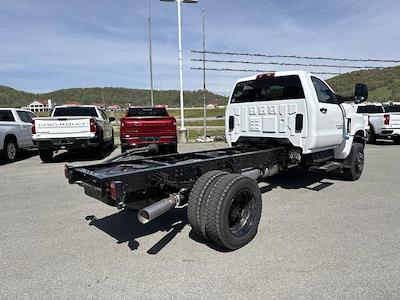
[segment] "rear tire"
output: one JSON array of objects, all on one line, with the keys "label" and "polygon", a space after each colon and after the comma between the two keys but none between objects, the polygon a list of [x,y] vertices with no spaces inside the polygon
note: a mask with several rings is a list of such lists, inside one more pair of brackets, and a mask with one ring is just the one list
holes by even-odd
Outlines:
[{"label": "rear tire", "polygon": [[370,125],[368,134],[368,138],[367,142],[371,144],[376,144],[376,133],[375,135],[374,130],[372,126],[371,127]]},{"label": "rear tire", "polygon": [[400,137],[398,136],[397,136],[393,138],[393,142],[398,145],[400,144]]},{"label": "rear tire", "polygon": [[39,156],[42,161],[42,162],[47,163],[52,161],[54,152],[52,151],[54,150],[46,149],[39,149]]},{"label": "rear tire", "polygon": [[13,139],[7,139],[4,145],[4,156],[7,161],[11,162],[16,160],[18,152],[18,146],[15,140]]},{"label": "rear tire", "polygon": [[209,194],[215,182],[222,176],[229,173],[223,171],[215,170],[216,171],[211,171],[204,174],[197,180],[192,189],[190,193],[188,202],[187,211],[188,220],[194,232],[199,236],[206,239],[207,238],[206,233],[205,216],[206,204]]},{"label": "rear tire", "polygon": [[351,153],[350,151],[349,157],[350,161],[349,162],[350,167],[344,169],[343,174],[345,179],[350,181],[354,181],[358,180],[361,176],[364,168],[365,161],[364,148],[362,144],[358,143],[353,143]]},{"label": "rear tire", "polygon": [[249,243],[256,235],[261,216],[262,206],[261,192],[256,182],[252,179],[248,177],[236,174],[229,174],[219,178],[212,188],[207,200],[206,211],[206,232],[209,238],[222,247],[232,250],[238,249]]},{"label": "rear tire", "polygon": [[170,144],[169,147],[169,153],[172,154],[178,153],[178,148],[177,144]]}]

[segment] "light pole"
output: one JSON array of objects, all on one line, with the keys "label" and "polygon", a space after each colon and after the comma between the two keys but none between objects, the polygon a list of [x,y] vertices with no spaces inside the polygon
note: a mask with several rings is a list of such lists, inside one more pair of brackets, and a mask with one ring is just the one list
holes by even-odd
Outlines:
[{"label": "light pole", "polygon": [[188,141],[188,132],[184,125],[184,110],[183,87],[183,69],[182,46],[182,32],[181,9],[181,3],[188,3],[195,4],[199,1],[197,0],[161,0],[159,1],[168,2],[177,2],[178,12],[178,41],[179,67],[180,89],[180,101],[181,117],[180,138],[180,142],[185,143],[189,142]]},{"label": "light pole", "polygon": [[151,23],[151,0],[148,0],[148,38],[149,50],[149,54],[150,74],[150,85],[151,91],[150,89],[151,106],[154,106],[154,101],[153,82],[153,75],[152,56],[152,42]]},{"label": "light pole", "polygon": [[207,131],[207,117],[206,90],[206,75],[205,48],[205,10],[203,7],[202,12],[202,29],[203,41],[202,39],[203,45],[203,99],[204,111],[203,132],[204,142],[206,141]]}]

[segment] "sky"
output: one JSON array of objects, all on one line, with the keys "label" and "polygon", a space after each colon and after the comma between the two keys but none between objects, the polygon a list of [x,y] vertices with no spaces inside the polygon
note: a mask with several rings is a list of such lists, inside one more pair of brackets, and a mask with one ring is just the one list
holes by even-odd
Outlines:
[{"label": "sky", "polygon": [[[48,92],[63,88],[82,87],[108,87],[149,88],[148,27],[148,0],[0,0],[0,84],[30,92]],[[190,70],[190,67],[201,67],[201,63],[192,62],[191,58],[201,58],[189,50],[202,50],[202,8],[206,14],[206,49],[212,51],[247,52],[252,53],[361,58],[400,59],[398,52],[400,45],[400,1],[394,0],[333,0],[329,1],[311,0],[199,0],[197,4],[182,4],[184,72],[184,90],[202,89],[203,79],[201,71]],[[151,0],[154,89],[179,89],[178,54],[177,3]],[[225,72],[208,71],[207,76],[207,90],[228,95],[235,81],[253,73]],[[236,68],[277,70],[300,69],[300,67],[262,66],[208,63],[209,68]],[[238,60],[255,60],[247,57],[208,56],[209,59]],[[292,59],[263,59],[267,62],[295,62],[310,63],[310,61],[296,61]],[[339,72],[335,69],[304,67],[308,70]],[[325,61],[313,61],[313,63],[328,63]]]}]

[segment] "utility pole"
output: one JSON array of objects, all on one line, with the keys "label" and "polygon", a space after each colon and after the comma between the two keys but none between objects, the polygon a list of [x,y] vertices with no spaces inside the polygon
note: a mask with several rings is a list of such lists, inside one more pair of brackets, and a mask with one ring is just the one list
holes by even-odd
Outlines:
[{"label": "utility pole", "polygon": [[148,0],[148,37],[149,55],[150,75],[150,94],[151,106],[154,106],[154,102],[153,79],[153,75],[152,56],[152,46],[151,19],[151,0]]},{"label": "utility pole", "polygon": [[203,48],[203,95],[204,115],[204,122],[203,127],[204,125],[203,131],[204,141],[206,141],[207,131],[207,112],[206,93],[206,63],[205,58],[206,60],[205,53],[205,10],[203,7],[202,12],[202,28]]}]

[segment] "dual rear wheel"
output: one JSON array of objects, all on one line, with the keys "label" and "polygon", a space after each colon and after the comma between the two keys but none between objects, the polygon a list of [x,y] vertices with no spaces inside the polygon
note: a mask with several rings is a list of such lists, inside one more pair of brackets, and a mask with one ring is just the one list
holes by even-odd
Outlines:
[{"label": "dual rear wheel", "polygon": [[200,177],[194,186],[190,194],[188,204],[188,220],[193,229],[196,234],[203,238],[211,240],[221,247],[231,250],[235,250],[244,246],[250,242],[255,236],[257,232],[262,210],[261,196],[261,192],[256,182],[251,178],[237,174],[231,174],[221,171],[211,171]]}]

